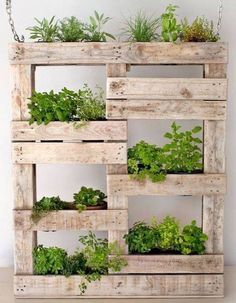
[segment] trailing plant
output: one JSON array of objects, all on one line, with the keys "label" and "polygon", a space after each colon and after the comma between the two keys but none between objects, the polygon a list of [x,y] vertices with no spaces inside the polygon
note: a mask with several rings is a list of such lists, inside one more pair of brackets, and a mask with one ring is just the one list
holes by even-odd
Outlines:
[{"label": "trailing plant", "polygon": [[175,12],[178,7],[179,6],[171,5],[172,4],[168,5],[165,11],[161,16],[161,25],[162,29],[161,33],[162,39],[164,42],[175,42],[179,37],[181,30],[181,25],[178,23]]},{"label": "trailing plant", "polygon": [[186,17],[182,22],[181,40],[185,42],[216,42],[220,39],[219,35],[215,31],[213,22],[208,21],[206,17],[198,17],[192,22],[194,23],[190,24],[189,23]]},{"label": "trailing plant", "polygon": [[109,38],[115,40],[115,37],[111,34],[103,30],[104,26],[112,19],[109,17],[105,17],[104,14],[101,14],[101,15],[96,11],[94,11],[94,16],[90,16],[89,19],[89,23],[85,25],[85,31],[84,29],[85,35],[85,41],[92,42],[106,42],[108,37]]},{"label": "trailing plant", "polygon": [[192,130],[183,132],[180,131],[181,127],[174,122],[171,126],[172,132],[168,132],[163,136],[171,141],[171,142],[163,146],[163,152],[165,155],[165,159],[164,163],[166,172],[177,173],[182,172],[186,173],[190,173],[194,171],[202,170],[203,166],[202,159],[202,152],[199,146],[202,142],[201,139],[195,136],[198,133],[203,129],[199,126],[195,126]]},{"label": "trailing plant", "polygon": [[79,192],[74,194],[74,199],[76,207],[79,211],[86,210],[87,206],[94,206],[103,205],[105,200],[106,196],[104,193],[99,190],[94,190],[93,188],[81,187],[80,191]]},{"label": "trailing plant", "polygon": [[95,93],[85,84],[83,88],[76,92],[63,88],[59,93],[55,93],[53,90],[48,93],[46,92],[41,93],[35,91],[30,99],[31,101],[28,105],[29,111],[31,118],[29,122],[31,124],[35,122],[38,124],[47,124],[52,121],[59,121],[63,122],[76,121],[86,121],[101,120],[105,119],[105,104],[102,89],[98,89]]},{"label": "trailing plant", "polygon": [[126,20],[126,28],[124,32],[124,34],[128,36],[128,41],[137,42],[149,42],[154,41],[158,39],[158,36],[157,31],[160,25],[160,19],[158,18],[148,17],[144,12],[140,11],[132,18],[131,16],[130,18]]},{"label": "trailing plant", "polygon": [[84,40],[85,39],[85,35],[84,30],[85,25],[74,16],[72,16],[68,18],[65,18],[61,21],[60,22],[58,28],[58,37],[60,41],[65,42],[80,42]]},{"label": "trailing plant", "polygon": [[40,245],[36,247],[35,247],[33,251],[34,272],[38,275],[55,274],[55,275],[62,274],[64,270],[66,257],[67,257],[67,254],[65,250],[60,248],[55,247],[51,247],[47,248],[42,246],[44,245]]},{"label": "trailing plant", "polygon": [[61,210],[65,208],[65,202],[60,199],[58,195],[57,197],[44,197],[33,205],[31,218],[34,223],[40,222],[39,221],[40,219],[45,216],[51,211],[56,211]]},{"label": "trailing plant", "polygon": [[34,39],[36,39],[40,42],[54,42],[58,40],[58,21],[55,21],[55,16],[54,16],[49,20],[48,21],[45,17],[41,20],[35,18],[36,24],[35,26],[26,28],[26,30],[30,31],[30,39],[36,40]]}]

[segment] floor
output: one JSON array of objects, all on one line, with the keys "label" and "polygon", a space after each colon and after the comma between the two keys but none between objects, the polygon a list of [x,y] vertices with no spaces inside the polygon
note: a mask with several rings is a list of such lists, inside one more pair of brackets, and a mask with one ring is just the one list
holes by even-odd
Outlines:
[{"label": "floor", "polygon": [[[219,299],[214,298],[202,299],[140,299],[82,299],[82,303],[103,303],[101,302],[110,303],[114,302],[125,303],[129,302],[133,303],[135,302],[142,303],[152,303],[156,302],[161,303],[182,303],[180,302],[189,303],[199,303],[197,302],[206,303],[236,303],[236,266],[234,267],[225,267],[225,298]],[[47,303],[53,303],[57,302],[64,303],[79,301],[79,299],[19,299],[15,299],[13,295],[13,291],[12,280],[13,273],[12,269],[6,268],[0,268],[0,303],[15,303],[13,302],[22,303],[40,303],[38,302]]]}]

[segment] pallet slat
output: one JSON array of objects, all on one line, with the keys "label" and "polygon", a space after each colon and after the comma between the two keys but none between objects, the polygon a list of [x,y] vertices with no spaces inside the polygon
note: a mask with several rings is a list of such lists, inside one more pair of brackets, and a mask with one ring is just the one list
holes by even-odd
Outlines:
[{"label": "pallet slat", "polygon": [[12,143],[12,153],[13,163],[24,164],[42,164],[53,163],[70,164],[74,163],[95,164],[125,164],[127,161],[127,143]]},{"label": "pallet slat", "polygon": [[207,101],[185,100],[170,100],[168,101],[158,100],[107,100],[107,118],[114,119],[177,119],[188,120],[192,119],[199,120],[226,120],[226,109],[227,103],[223,101],[222,102],[216,101]]},{"label": "pallet slat", "polygon": [[96,121],[86,122],[86,124],[80,127],[78,122],[78,128],[73,122],[69,123],[59,122],[52,122],[47,125],[37,125],[36,123],[29,125],[28,121],[13,121],[11,126],[12,132],[12,141],[34,141],[41,140],[45,141],[50,140],[79,140],[95,141],[99,140],[126,141],[127,139],[127,121]]},{"label": "pallet slat", "polygon": [[103,43],[70,43],[26,43],[22,44],[16,43],[11,43],[9,49],[9,56],[11,64],[35,64],[39,65],[68,64],[105,64],[112,63],[141,64],[195,64],[218,63],[227,63],[228,58],[228,47],[226,43],[181,43],[177,44],[173,43],[120,43],[115,42]]},{"label": "pallet slat", "polygon": [[16,230],[31,230],[35,231],[52,230],[98,230],[102,231],[111,230],[128,230],[128,210],[112,210],[84,211],[80,213],[75,210],[67,210],[54,212],[50,212],[47,216],[43,217],[37,224],[34,224],[31,219],[32,210],[14,210],[14,225]]},{"label": "pallet slat", "polygon": [[193,196],[224,194],[226,190],[226,178],[224,174],[195,174],[191,175],[167,175],[166,181],[154,183],[147,179],[141,182],[133,179],[132,176],[126,175],[107,175],[108,196],[113,195],[117,196],[123,195],[127,196],[150,195],[166,196],[189,195],[195,195]]},{"label": "pallet slat", "polygon": [[107,99],[155,99],[174,100],[190,100],[188,99],[197,100],[227,100],[227,79],[216,79],[184,78],[121,78],[107,78]]},{"label": "pallet slat", "polygon": [[223,255],[193,255],[189,256],[181,255],[129,255],[127,256],[122,256],[128,261],[128,265],[122,269],[120,273],[125,274],[164,274],[210,274],[216,273],[215,274],[223,273],[224,269],[224,259]]},{"label": "pallet slat", "polygon": [[[83,297],[154,297],[199,297],[203,296],[216,297],[223,297],[223,287],[224,289],[223,275],[217,275],[212,274],[208,275],[134,275],[115,275],[103,276],[101,281],[93,282],[89,285],[84,296]],[[37,298],[38,297],[56,298],[65,297],[76,297],[80,296],[80,291],[78,286],[82,279],[80,276],[73,276],[68,278],[61,276],[14,276],[14,292],[17,297]]]}]

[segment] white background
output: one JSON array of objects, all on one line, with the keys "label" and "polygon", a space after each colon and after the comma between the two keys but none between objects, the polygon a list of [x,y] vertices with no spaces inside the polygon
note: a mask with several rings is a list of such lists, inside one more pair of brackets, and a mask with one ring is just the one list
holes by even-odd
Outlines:
[{"label": "white background", "polygon": [[[146,9],[147,13],[160,15],[164,8],[169,2],[165,0],[149,0],[145,1],[137,0],[121,0],[117,1],[101,0],[97,1],[93,0],[82,1],[70,0],[43,0],[19,1],[13,0],[14,16],[18,31],[27,35],[25,28],[34,24],[34,17],[43,18],[55,15],[59,18],[74,15],[84,20],[95,10],[113,18],[108,27],[109,33],[118,34],[122,31],[124,18],[142,9]],[[4,8],[5,1],[1,1],[0,8],[0,97],[1,101],[0,112],[0,266],[9,266],[13,264],[12,200],[11,179],[10,134],[10,76],[7,52],[8,42],[12,41]],[[230,53],[230,59],[228,71],[229,83],[229,100],[227,131],[227,157],[228,191],[225,208],[225,259],[227,265],[236,265],[236,188],[233,183],[236,178],[236,161],[234,156],[236,152],[235,136],[236,128],[235,120],[236,112],[235,90],[236,76],[235,72],[236,62],[235,50],[236,38],[236,0],[224,0],[224,15],[222,31],[222,41],[229,41]],[[82,185],[95,187],[106,191],[105,168],[98,166],[90,166],[40,165],[37,171],[38,199],[45,195],[59,195],[64,199],[71,200],[74,192],[78,191]],[[182,197],[174,198],[140,197],[130,199],[129,203],[130,225],[143,218],[148,222],[154,214],[160,219],[167,214],[177,216],[184,224],[195,218],[201,224],[201,198]],[[66,86],[71,89],[78,89],[85,81],[92,87],[99,85],[105,88],[105,67],[56,67],[52,68],[41,68],[37,70],[36,79],[36,90],[60,89]],[[150,142],[163,144],[162,134],[169,129],[171,121],[164,122],[156,121],[131,121],[129,125],[129,146],[134,145],[139,139],[144,139]],[[202,0],[181,0],[171,2],[180,5],[179,17],[187,16],[192,19],[199,15],[205,15],[216,22],[217,16],[217,0],[206,1]],[[195,77],[201,77],[201,69],[196,67],[174,68],[139,68],[132,68],[130,76]],[[38,241],[47,245],[57,245],[65,247],[69,252],[73,251],[77,245],[79,232],[59,232],[55,233],[41,233]],[[201,121],[182,123],[184,128],[201,123]]]}]

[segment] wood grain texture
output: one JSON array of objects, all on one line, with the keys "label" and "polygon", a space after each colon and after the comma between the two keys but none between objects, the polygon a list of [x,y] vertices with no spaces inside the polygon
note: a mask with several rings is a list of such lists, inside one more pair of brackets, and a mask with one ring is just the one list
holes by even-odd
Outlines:
[{"label": "wood grain texture", "polygon": [[223,255],[193,255],[189,256],[181,255],[130,255],[126,256],[122,256],[128,261],[128,265],[122,269],[120,273],[127,274],[131,273],[140,274],[199,274],[204,274],[223,273],[224,267],[224,260]]},{"label": "wood grain texture", "polygon": [[139,64],[195,64],[218,63],[227,63],[228,59],[228,47],[226,43],[155,43],[120,43],[116,42],[102,43],[70,43],[26,43],[22,44],[16,43],[11,43],[9,47],[9,56],[11,64],[35,64],[39,65],[70,64],[101,64],[116,63]]},{"label": "wood grain texture", "polygon": [[26,121],[12,121],[12,141],[34,141],[41,140],[45,141],[50,140],[72,140],[76,141],[85,140],[91,141],[102,140],[123,141],[127,140],[127,121],[99,121],[89,122],[82,126],[78,128],[73,123],[56,122],[52,122],[47,125],[38,125],[35,123],[31,125]]},{"label": "wood grain texture", "polygon": [[14,163],[23,164],[39,164],[56,163],[67,164],[73,163],[96,164],[125,164],[127,161],[127,150],[126,143],[12,143],[12,157]]},{"label": "wood grain texture", "polygon": [[[222,297],[224,292],[224,286],[223,275],[217,275],[212,274],[208,275],[125,275],[103,276],[101,281],[92,282],[88,287],[83,297],[100,297],[104,298],[109,297],[119,298],[126,297],[204,297]],[[79,276],[72,276],[68,278],[61,276],[23,276],[14,276],[14,292],[17,297],[38,298],[80,297],[80,291],[78,286],[81,282],[82,278]]]},{"label": "wood grain texture", "polygon": [[66,210],[54,212],[50,212],[47,216],[43,217],[37,224],[34,224],[31,219],[32,210],[15,210],[14,213],[15,230],[31,230],[35,231],[52,230],[98,230],[102,231],[111,230],[127,230],[128,226],[128,210],[112,210],[84,211],[80,213],[76,210]]},{"label": "wood grain texture", "polygon": [[185,100],[193,99],[194,100],[227,100],[227,79],[216,79],[184,78],[121,78],[107,78],[107,99],[144,99]]},{"label": "wood grain texture", "polygon": [[121,195],[127,196],[150,195],[165,196],[188,195],[200,196],[206,194],[204,195],[224,194],[226,190],[226,179],[224,174],[195,174],[191,175],[167,175],[166,181],[154,183],[147,179],[142,182],[135,180],[129,175],[107,175],[108,196],[123,196]]},{"label": "wood grain texture", "polygon": [[184,100],[139,100],[107,100],[106,117],[112,119],[176,119],[189,120],[193,119],[198,120],[226,120],[226,107],[227,103],[224,101],[221,102],[217,101],[206,101]]}]

